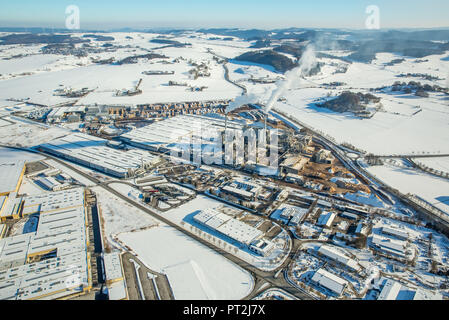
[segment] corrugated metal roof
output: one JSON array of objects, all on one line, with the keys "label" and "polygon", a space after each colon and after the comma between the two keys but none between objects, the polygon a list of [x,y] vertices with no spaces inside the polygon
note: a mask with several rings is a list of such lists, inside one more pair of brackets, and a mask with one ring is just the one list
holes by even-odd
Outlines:
[{"label": "corrugated metal roof", "polygon": [[0,162],[0,181],[2,182],[0,185],[0,193],[4,193],[11,192],[15,191],[17,184],[25,165],[25,161],[21,160],[11,162]]}]

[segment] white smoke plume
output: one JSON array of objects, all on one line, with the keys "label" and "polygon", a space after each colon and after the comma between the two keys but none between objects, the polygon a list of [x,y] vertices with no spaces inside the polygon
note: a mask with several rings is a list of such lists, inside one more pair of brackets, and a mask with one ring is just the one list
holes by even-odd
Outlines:
[{"label": "white smoke plume", "polygon": [[225,112],[227,114],[245,105],[249,104],[253,104],[258,102],[258,96],[257,96],[253,94],[248,94],[250,95],[245,95],[239,96],[232,101],[226,109]]},{"label": "white smoke plume", "polygon": [[285,75],[285,79],[278,82],[277,87],[273,92],[267,103],[265,107],[265,111],[268,115],[268,113],[272,108],[274,104],[284,92],[288,90],[292,85],[295,80],[299,80],[303,76],[309,74],[312,69],[316,66],[316,59],[314,47],[312,45],[308,45],[300,60],[299,66],[289,71]]}]

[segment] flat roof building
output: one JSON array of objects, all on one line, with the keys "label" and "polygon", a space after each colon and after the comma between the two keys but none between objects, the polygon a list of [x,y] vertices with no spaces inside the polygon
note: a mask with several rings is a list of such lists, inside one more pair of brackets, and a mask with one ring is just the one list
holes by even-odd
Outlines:
[{"label": "flat roof building", "polygon": [[407,243],[404,241],[392,239],[385,238],[375,234],[372,237],[372,245],[373,247],[378,249],[378,250],[404,258],[406,257],[406,249]]},{"label": "flat roof building", "polygon": [[388,279],[385,284],[378,298],[378,300],[396,300],[397,297],[402,287],[402,285],[394,280]]},{"label": "flat roof building", "polygon": [[21,160],[17,160],[19,161],[3,162],[0,163],[0,196],[4,196],[10,193],[18,191],[25,171],[25,161]]},{"label": "flat roof building", "polygon": [[315,272],[311,280],[315,284],[324,288],[330,291],[339,296],[342,294],[347,285],[347,281],[329,272],[322,268]]},{"label": "flat roof building", "polygon": [[[154,151],[164,151],[171,150],[172,147],[183,138],[192,136],[197,130],[203,130],[203,133],[209,130],[212,134],[214,130],[224,130],[225,126],[225,119],[214,118],[206,116],[194,115],[181,115],[161,121],[158,121],[138,129],[133,130],[122,135],[121,138],[124,142],[137,147]],[[228,120],[227,125],[228,129],[242,129],[243,125],[235,121]]]},{"label": "flat roof building", "polygon": [[232,195],[245,200],[252,201],[261,193],[262,187],[257,184],[247,180],[237,178],[227,185],[221,188],[221,191]]},{"label": "flat roof building", "polygon": [[157,158],[147,152],[135,149],[126,151],[111,148],[106,146],[107,140],[80,133],[75,133],[52,141],[40,146],[44,151],[56,156],[114,176],[122,178],[130,175],[130,171],[140,168],[142,164],[151,163]]},{"label": "flat roof building", "polygon": [[254,200],[255,196],[253,192],[250,192],[240,188],[232,186],[233,185],[226,185],[228,186],[224,186],[221,190],[225,192],[240,198],[247,200]]},{"label": "flat roof building", "polygon": [[328,258],[345,266],[354,271],[360,271],[361,269],[357,262],[353,259],[347,256],[340,251],[333,247],[325,245],[323,245],[319,248],[318,252],[319,254]]},{"label": "flat roof building", "polygon": [[310,159],[305,157],[299,156],[288,156],[280,165],[281,168],[284,173],[289,174],[298,175],[299,173],[309,161]]},{"label": "flat roof building", "polygon": [[56,187],[60,185],[60,183],[53,177],[39,177],[34,180],[36,184],[43,188],[47,190],[53,191]]},{"label": "flat roof building", "polygon": [[248,246],[255,240],[262,236],[263,232],[253,227],[230,216],[225,214],[209,208],[202,211],[193,217],[195,221],[232,239]]},{"label": "flat roof building", "polygon": [[109,300],[124,300],[128,298],[128,295],[125,282],[124,273],[122,266],[121,257],[121,252],[111,252],[103,255],[103,259],[106,279],[106,283],[108,291]]},{"label": "flat roof building", "polygon": [[263,235],[262,231],[259,230],[245,223],[235,219],[231,219],[216,229],[216,230],[241,243],[248,245],[255,239]]},{"label": "flat roof building", "polygon": [[4,199],[4,202],[3,207],[0,213],[1,222],[2,221],[4,222],[8,219],[19,219],[21,215],[23,208],[23,202],[22,197],[20,197],[16,198],[17,192],[13,192],[9,194],[9,196]]},{"label": "flat roof building", "polygon": [[106,283],[109,284],[119,281],[123,280],[124,278],[122,270],[122,266],[121,261],[120,252],[115,252],[111,253],[108,253],[103,255],[104,266],[106,277]]},{"label": "flat roof building", "polygon": [[275,246],[273,242],[266,239],[257,239],[259,240],[255,240],[249,245],[249,249],[259,254],[260,255],[265,257],[270,255],[270,253],[274,250]]},{"label": "flat roof building", "polygon": [[28,299],[54,299],[90,291],[92,284],[90,265],[90,255],[87,249],[89,242],[87,231],[88,225],[84,203],[84,188],[75,188],[67,191],[43,194],[30,197],[25,197],[23,203],[29,208],[28,212],[39,214],[39,219],[36,231],[0,239],[0,298],[17,300]]},{"label": "flat roof building", "polygon": [[402,240],[406,240],[409,238],[409,234],[407,232],[400,230],[396,228],[388,227],[382,227],[382,233],[393,236]]}]

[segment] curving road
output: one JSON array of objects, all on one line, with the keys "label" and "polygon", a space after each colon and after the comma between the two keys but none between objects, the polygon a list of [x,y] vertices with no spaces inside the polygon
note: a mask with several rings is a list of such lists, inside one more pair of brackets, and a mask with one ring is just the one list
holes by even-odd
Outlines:
[{"label": "curving road", "polygon": [[209,53],[215,57],[226,61],[222,64],[225,72],[224,77],[226,81],[236,86],[242,90],[242,95],[246,95],[247,93],[247,88],[244,86],[233,81],[229,78],[229,70],[227,66],[228,60],[228,58],[218,55],[209,49],[208,48],[208,53]]}]

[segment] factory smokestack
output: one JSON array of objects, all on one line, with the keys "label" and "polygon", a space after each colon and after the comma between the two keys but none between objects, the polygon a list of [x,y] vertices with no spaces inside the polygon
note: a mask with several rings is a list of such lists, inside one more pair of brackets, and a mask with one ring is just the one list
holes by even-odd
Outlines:
[{"label": "factory smokestack", "polygon": [[243,95],[236,98],[232,101],[226,109],[225,112],[227,114],[239,108],[244,105],[248,104],[255,103],[258,101],[258,97],[256,95],[252,94],[248,95]]}]

